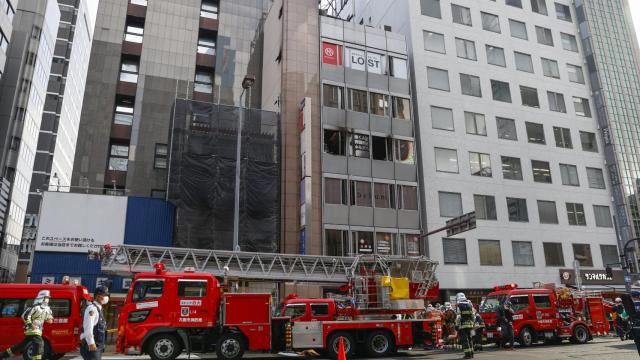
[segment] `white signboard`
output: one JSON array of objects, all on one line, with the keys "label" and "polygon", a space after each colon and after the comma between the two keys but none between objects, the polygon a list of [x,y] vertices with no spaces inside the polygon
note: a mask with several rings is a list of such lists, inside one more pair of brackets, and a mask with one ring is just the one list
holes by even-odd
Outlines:
[{"label": "white signboard", "polygon": [[355,70],[365,71],[366,68],[368,72],[379,74],[385,74],[385,67],[384,56],[380,54],[369,52],[365,54],[364,50],[350,48],[346,48],[345,57],[345,65]]},{"label": "white signboard", "polygon": [[122,279],[122,288],[123,290],[127,290],[130,289],[131,283],[132,283],[132,279],[128,278],[124,278],[126,279]]},{"label": "white signboard", "polygon": [[126,215],[127,198],[120,196],[78,194],[59,192],[44,192],[41,207],[41,213],[36,244],[36,251],[40,251],[86,253],[90,250],[99,250],[104,244],[119,245],[123,244]]},{"label": "white signboard", "polygon": [[107,286],[110,285],[106,282],[108,282],[108,278],[106,277],[98,277],[96,280],[96,287],[103,286]]}]

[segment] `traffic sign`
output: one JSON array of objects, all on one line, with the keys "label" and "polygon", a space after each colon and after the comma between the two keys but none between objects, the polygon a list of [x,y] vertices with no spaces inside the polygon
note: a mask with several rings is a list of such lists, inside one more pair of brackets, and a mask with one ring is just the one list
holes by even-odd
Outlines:
[{"label": "traffic sign", "polygon": [[446,221],[446,226],[447,236],[449,237],[471,230],[476,228],[476,217],[475,210],[455,218]]}]

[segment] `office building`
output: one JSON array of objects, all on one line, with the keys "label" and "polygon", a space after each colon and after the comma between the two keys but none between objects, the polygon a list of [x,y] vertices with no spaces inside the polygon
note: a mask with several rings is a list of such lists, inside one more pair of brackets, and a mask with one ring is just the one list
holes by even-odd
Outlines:
[{"label": "office building", "polygon": [[13,26],[13,21],[15,17],[16,10],[15,10],[20,0],[2,0],[0,3],[0,80],[2,77],[7,59],[8,44],[10,43]]}]

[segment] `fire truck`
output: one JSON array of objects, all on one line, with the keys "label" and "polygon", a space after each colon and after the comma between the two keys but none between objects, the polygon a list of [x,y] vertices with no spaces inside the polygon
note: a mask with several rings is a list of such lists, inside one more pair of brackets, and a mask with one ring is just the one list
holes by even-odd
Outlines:
[{"label": "fire truck", "polygon": [[578,291],[567,288],[557,288],[552,284],[538,284],[533,289],[518,288],[518,284],[509,284],[495,287],[493,292],[489,293],[479,308],[482,317],[486,324],[485,335],[489,342],[500,342],[501,330],[496,323],[497,318],[496,311],[505,301],[509,301],[514,312],[513,321],[514,339],[522,346],[527,347],[538,341],[543,341],[551,343],[568,340],[574,343],[585,343],[591,340],[594,335],[606,334],[609,330],[609,324],[607,318],[607,307],[600,292],[590,291]]},{"label": "fire truck", "polygon": [[[420,347],[437,341],[439,322],[437,318],[424,318],[424,300],[436,291],[434,274],[437,263],[424,257],[362,255],[354,257],[315,256],[168,248],[139,247],[125,245],[114,247],[102,257],[102,271],[116,274],[136,274],[120,314],[116,350],[129,355],[149,354],[153,360],[174,360],[182,351],[202,353],[215,352],[220,359],[240,359],[245,351],[282,352],[289,354],[314,349],[336,358],[338,354],[339,338],[343,339],[347,355],[364,354],[375,357],[384,357],[399,348]],[[286,297],[277,311],[271,293],[232,293],[231,279],[333,284],[339,285],[344,294],[324,299],[304,299],[292,294]]]}]

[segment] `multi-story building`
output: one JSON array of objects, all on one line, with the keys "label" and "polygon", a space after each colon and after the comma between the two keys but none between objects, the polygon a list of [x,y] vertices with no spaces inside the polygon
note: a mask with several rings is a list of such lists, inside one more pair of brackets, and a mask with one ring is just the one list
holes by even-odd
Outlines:
[{"label": "multi-story building", "polygon": [[25,276],[30,257],[34,249],[42,191],[69,191],[79,124],[93,34],[93,29],[90,25],[90,16],[86,0],[59,0],[60,20],[54,52],[35,158],[21,246],[18,281],[26,280]]},{"label": "multi-story building", "polygon": [[7,58],[8,45],[10,41],[13,27],[13,20],[15,16],[16,10],[15,10],[20,0],[2,0],[0,3],[0,80],[4,71]]},{"label": "multi-story building", "polygon": [[560,283],[560,268],[572,268],[575,259],[583,269],[600,269],[619,260],[612,211],[611,194],[616,182],[611,179],[610,163],[605,161],[606,139],[602,137],[595,119],[599,104],[590,96],[594,78],[589,76],[589,52],[580,40],[579,25],[582,19],[570,0],[510,0],[488,1],[458,0],[385,1],[363,0],[355,3],[353,21],[377,27],[386,26],[405,35],[409,43],[415,115],[417,122],[425,223],[430,230],[440,227],[449,219],[475,209],[478,229],[450,238],[437,233],[428,239],[428,254],[440,262],[438,274],[445,297],[458,290],[489,289],[497,284],[517,282],[530,287],[533,281]]},{"label": "multi-story building", "polygon": [[40,127],[43,113],[60,16],[57,0],[21,0],[18,6],[11,40],[8,48],[5,72],[1,82],[0,115],[0,166],[2,178],[8,182],[8,203],[6,209],[1,209],[6,216],[1,236],[2,244],[0,251],[0,281],[12,280],[15,276],[19,246],[21,239]]}]

